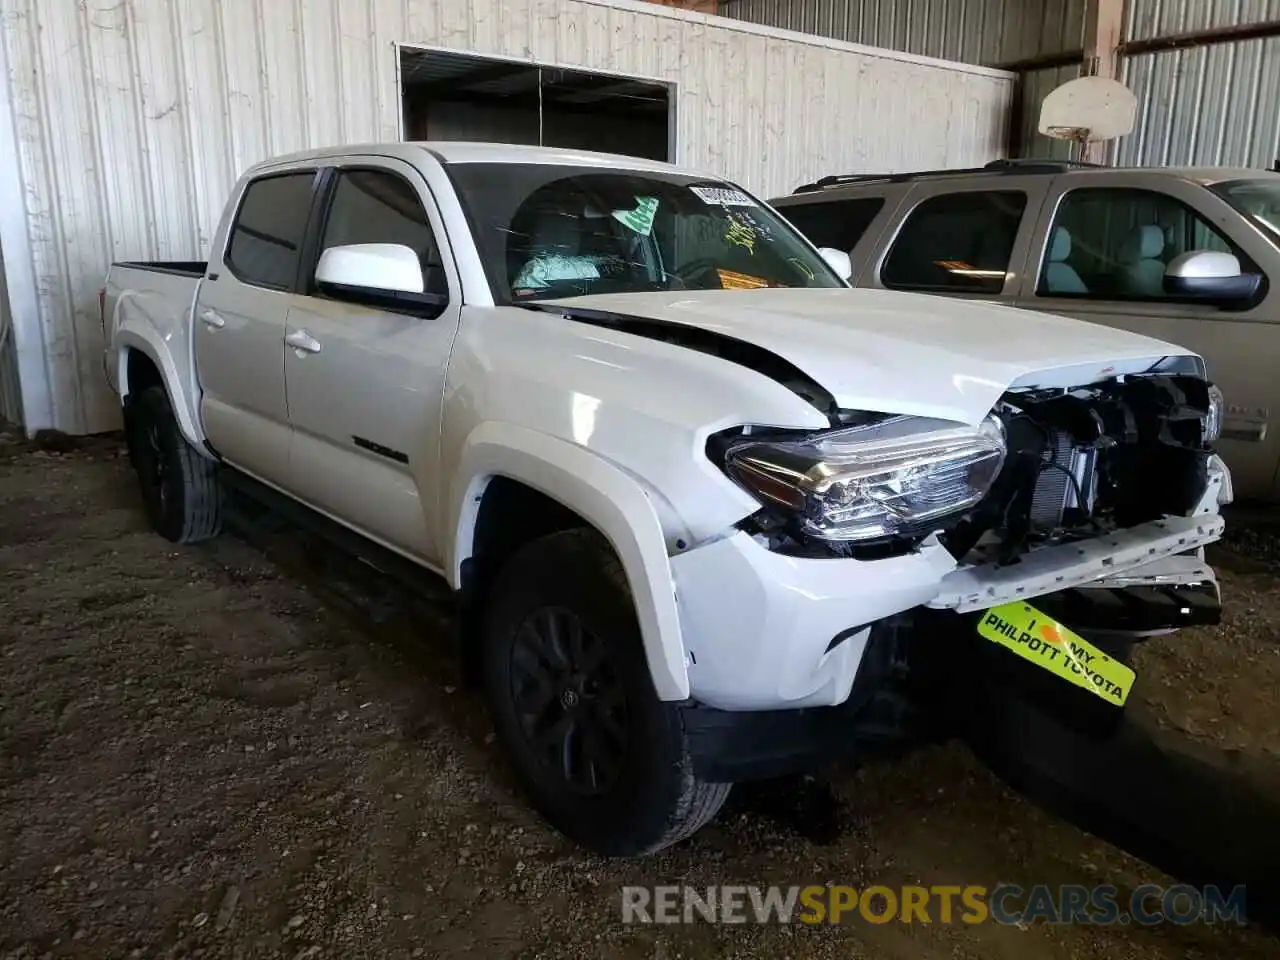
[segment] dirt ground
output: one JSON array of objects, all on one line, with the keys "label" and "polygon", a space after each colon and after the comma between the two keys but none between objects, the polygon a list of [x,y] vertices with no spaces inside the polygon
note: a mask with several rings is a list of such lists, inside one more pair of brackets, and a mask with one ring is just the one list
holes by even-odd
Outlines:
[{"label": "dirt ground", "polygon": [[[1003,787],[959,745],[929,749],[898,763],[865,767],[782,795],[740,790],[714,825],[676,849],[644,861],[613,862],[582,855],[526,809],[499,759],[479,695],[457,688],[442,608],[381,591],[330,553],[289,530],[223,538],[196,548],[175,548],[147,531],[130,471],[113,439],[38,450],[9,436],[0,451],[0,958],[228,957],[743,958],[871,958],[1037,960],[1080,958],[1260,958],[1280,956],[1280,941],[1257,928],[978,926],[623,926],[619,892],[622,884],[909,883],[1168,883],[1151,868],[1039,810]],[[1273,540],[1244,528],[1220,554],[1229,613],[1223,627],[1190,632],[1140,652],[1137,710],[1148,720],[1264,773],[1280,768],[1280,554]]]}]

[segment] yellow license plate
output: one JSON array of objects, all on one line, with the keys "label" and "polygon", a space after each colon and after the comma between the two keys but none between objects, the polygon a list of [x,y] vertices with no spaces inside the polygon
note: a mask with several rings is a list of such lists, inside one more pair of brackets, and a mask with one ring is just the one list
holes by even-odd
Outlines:
[{"label": "yellow license plate", "polygon": [[1133,670],[1102,652],[1065,626],[1025,603],[1016,602],[989,609],[982,615],[978,627],[979,634],[1068,682],[1091,692],[1117,707],[1125,704],[1136,676]]}]

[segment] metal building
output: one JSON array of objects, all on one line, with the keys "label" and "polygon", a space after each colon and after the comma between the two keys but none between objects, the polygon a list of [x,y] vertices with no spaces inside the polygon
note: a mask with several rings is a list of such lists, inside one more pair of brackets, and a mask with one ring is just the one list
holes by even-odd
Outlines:
[{"label": "metal building", "polygon": [[[227,191],[245,167],[272,154],[343,142],[396,139],[420,129],[405,96],[422,71],[439,87],[454,69],[439,52],[464,51],[552,69],[566,67],[607,75],[614,90],[632,84],[669,91],[665,122],[671,159],[727,176],[768,196],[830,170],[975,164],[1002,156],[1012,74],[876,49],[627,0],[303,0],[282,5],[261,0],[132,0],[103,4],[59,0],[0,0],[0,243],[7,294],[0,324],[0,414],[38,428],[92,433],[117,426],[117,408],[104,382],[97,294],[111,260],[204,258]],[[475,119],[478,110],[455,112],[450,135],[472,138],[493,133]],[[503,69],[470,79],[500,97]],[[415,58],[412,77],[401,70],[406,52]]]},{"label": "metal building", "polygon": [[1059,85],[1084,73],[1099,73],[1125,82],[1136,93],[1140,107],[1135,131],[1111,146],[1111,161],[1125,165],[1186,164],[1269,167],[1280,160],[1280,0],[901,0],[893,5],[875,0],[721,0],[719,11],[726,16],[929,55],[1003,67],[1019,74],[1008,146],[1011,156],[1065,156],[1070,146],[1036,134],[1040,106],[1045,96]]}]

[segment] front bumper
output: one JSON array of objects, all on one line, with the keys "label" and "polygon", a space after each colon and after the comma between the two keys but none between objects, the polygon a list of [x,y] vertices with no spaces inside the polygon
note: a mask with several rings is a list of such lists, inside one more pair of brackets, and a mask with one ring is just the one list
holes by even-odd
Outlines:
[{"label": "front bumper", "polygon": [[1036,607],[1057,620],[1084,634],[1119,634],[1135,637],[1162,633],[1191,626],[1217,625],[1221,620],[1220,588],[1212,568],[1197,557],[1180,555],[1143,565],[1136,569],[1097,580],[1077,588],[1060,591],[1037,599]]},{"label": "front bumper", "polygon": [[1168,517],[1092,539],[1043,548],[1021,557],[1017,563],[1001,566],[991,563],[958,569],[946,577],[937,596],[928,603],[930,607],[965,613],[1068,589],[1142,568],[1147,565],[1200,548],[1219,539],[1224,529],[1224,520],[1219,514],[1188,517]]},{"label": "front bumper", "polygon": [[937,542],[928,542],[913,554],[871,561],[798,558],[772,553],[742,531],[670,559],[685,646],[691,700],[724,711],[783,710],[843,704],[849,697],[873,624],[922,605],[956,613],[973,612],[1014,600],[1031,600],[1122,575],[1140,576],[1143,569],[1218,540],[1224,525],[1219,515],[1160,520],[1094,540],[1041,549],[1008,566],[980,565],[957,570],[952,556]]},{"label": "front bumper", "polygon": [[940,545],[925,546],[915,554],[872,561],[796,558],[768,551],[742,531],[670,559],[685,646],[691,699],[722,710],[790,709],[841,704],[847,699],[873,622],[926,603],[937,594],[939,583],[954,567],[953,557]]}]

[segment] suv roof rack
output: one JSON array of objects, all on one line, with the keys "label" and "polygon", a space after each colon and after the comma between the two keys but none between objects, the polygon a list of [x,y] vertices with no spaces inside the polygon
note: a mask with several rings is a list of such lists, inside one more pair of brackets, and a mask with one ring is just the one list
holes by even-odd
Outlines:
[{"label": "suv roof rack", "polygon": [[819,191],[831,187],[856,183],[886,182],[897,183],[933,177],[965,175],[1036,174],[1055,174],[1077,169],[1101,169],[1108,165],[1082,161],[1027,158],[1029,159],[1004,159],[992,161],[981,167],[883,173],[836,175],[824,177],[813,183],[803,185],[794,190],[795,194]]}]

